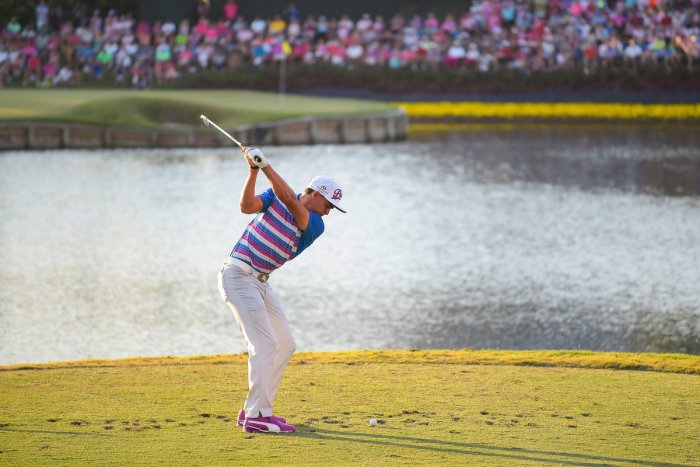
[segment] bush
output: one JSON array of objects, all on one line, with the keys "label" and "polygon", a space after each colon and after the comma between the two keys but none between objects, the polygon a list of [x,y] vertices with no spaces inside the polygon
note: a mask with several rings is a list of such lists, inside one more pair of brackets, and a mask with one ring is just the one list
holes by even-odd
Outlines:
[{"label": "bush", "polygon": [[[675,92],[700,91],[700,71],[683,68],[671,70],[661,67],[617,68],[599,69],[596,73],[585,74],[579,70],[562,70],[531,72],[505,69],[484,73],[474,70],[453,70],[449,69],[427,70],[396,69],[362,66],[350,68],[328,65],[295,65],[287,66],[285,90],[292,92],[301,92],[317,90],[359,90],[382,94],[442,93],[463,94],[473,93],[486,94],[573,91],[596,91]],[[260,68],[246,65],[233,70],[207,71],[191,74],[183,74],[179,80],[170,86],[178,88],[214,88],[221,89],[234,88],[267,91],[278,91],[280,76],[279,65]]]}]

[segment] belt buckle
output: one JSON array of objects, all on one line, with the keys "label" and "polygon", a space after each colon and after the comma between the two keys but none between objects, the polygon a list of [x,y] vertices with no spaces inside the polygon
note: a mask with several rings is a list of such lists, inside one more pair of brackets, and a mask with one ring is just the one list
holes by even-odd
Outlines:
[{"label": "belt buckle", "polygon": [[262,283],[263,283],[267,282],[269,278],[269,275],[270,274],[261,272],[256,275],[257,279]]}]

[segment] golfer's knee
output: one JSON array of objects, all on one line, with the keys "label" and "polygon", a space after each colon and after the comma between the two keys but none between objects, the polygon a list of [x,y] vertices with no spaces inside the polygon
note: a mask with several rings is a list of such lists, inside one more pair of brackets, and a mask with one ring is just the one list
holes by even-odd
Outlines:
[{"label": "golfer's knee", "polygon": [[254,343],[250,343],[248,347],[248,351],[250,356],[254,356],[263,359],[270,357],[274,355],[278,347],[278,343],[276,339],[272,338],[263,338],[258,340]]},{"label": "golfer's knee", "polygon": [[292,336],[278,336],[274,337],[268,336],[264,336],[266,337],[257,339],[255,343],[249,345],[249,355],[264,359],[273,355],[291,357],[296,350],[296,342]]},{"label": "golfer's knee", "polygon": [[283,355],[290,357],[293,355],[296,350],[296,342],[292,337],[287,339],[279,339],[277,345],[277,350],[278,354]]}]

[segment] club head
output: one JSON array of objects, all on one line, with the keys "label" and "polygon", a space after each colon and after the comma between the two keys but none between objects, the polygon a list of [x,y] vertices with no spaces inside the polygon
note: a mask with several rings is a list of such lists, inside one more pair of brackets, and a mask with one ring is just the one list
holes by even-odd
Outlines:
[{"label": "club head", "polygon": [[200,115],[200,118],[202,122],[205,127],[209,127],[210,125],[210,120],[204,115]]}]

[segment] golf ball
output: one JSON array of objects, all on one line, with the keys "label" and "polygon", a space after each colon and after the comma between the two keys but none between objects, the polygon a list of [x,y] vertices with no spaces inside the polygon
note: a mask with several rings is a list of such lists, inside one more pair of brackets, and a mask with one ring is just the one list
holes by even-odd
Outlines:
[{"label": "golf ball", "polygon": [[370,426],[376,426],[377,424],[377,420],[373,418],[372,417],[369,421]]}]

